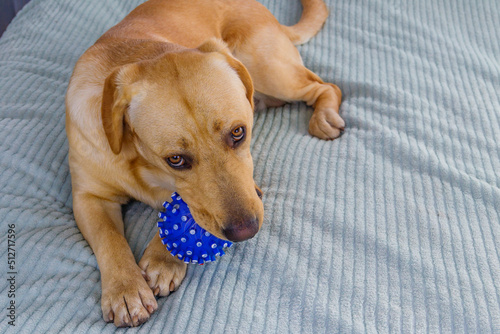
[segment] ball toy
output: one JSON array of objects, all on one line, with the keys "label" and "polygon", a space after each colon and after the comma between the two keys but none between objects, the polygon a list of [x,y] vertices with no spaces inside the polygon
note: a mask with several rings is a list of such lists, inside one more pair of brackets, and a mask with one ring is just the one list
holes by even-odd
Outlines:
[{"label": "ball toy", "polygon": [[163,244],[165,245],[170,254],[182,260],[186,263],[195,263],[202,264],[215,261],[217,256],[223,256],[225,253],[223,248],[232,246],[231,242],[216,237],[198,225],[193,218],[187,204],[182,200],[181,196],[174,192],[171,197],[172,201],[163,203],[165,211],[158,214],[160,219],[158,222],[159,234]]}]

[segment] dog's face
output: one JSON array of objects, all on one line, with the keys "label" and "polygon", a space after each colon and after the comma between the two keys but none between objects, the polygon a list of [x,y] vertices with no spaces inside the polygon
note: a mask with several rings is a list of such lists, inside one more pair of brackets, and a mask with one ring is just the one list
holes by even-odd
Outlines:
[{"label": "dog's face", "polygon": [[244,66],[219,47],[209,45],[194,51],[166,54],[154,60],[124,66],[109,76],[104,89],[102,114],[104,127],[112,150],[118,155],[125,145],[137,151],[139,157],[134,163],[135,174],[149,186],[177,191],[188,204],[195,220],[204,228],[216,236],[233,241],[241,241],[252,237],[258,232],[263,220],[262,194],[253,181],[253,163],[250,150],[253,120],[253,89],[250,77]]}]

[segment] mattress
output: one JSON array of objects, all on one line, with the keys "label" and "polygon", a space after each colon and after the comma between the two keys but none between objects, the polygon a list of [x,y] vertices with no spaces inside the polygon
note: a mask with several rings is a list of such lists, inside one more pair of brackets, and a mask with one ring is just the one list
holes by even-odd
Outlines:
[{"label": "mattress", "polygon": [[[0,40],[0,257],[2,264],[0,333],[110,333],[118,331],[153,333],[376,333],[500,333],[500,36],[500,4],[496,0],[326,1],[331,13],[321,32],[299,50],[307,67],[343,89],[343,102],[340,112],[346,123],[345,135],[335,141],[322,141],[307,134],[312,109],[299,102],[256,113],[252,147],[256,182],[264,190],[265,224],[255,238],[232,246],[224,257],[204,266],[190,265],[182,287],[169,297],[158,299],[159,309],[139,328],[120,330],[102,320],[100,276],[95,256],[76,226],[73,215],[65,120],[64,95],[76,60],[96,39],[142,1],[138,0],[33,0],[22,9]],[[126,237],[137,260],[156,231],[157,212],[143,203],[132,202],[123,207]],[[261,0],[282,23],[290,25],[299,20],[301,9],[299,0],[281,1]]]}]

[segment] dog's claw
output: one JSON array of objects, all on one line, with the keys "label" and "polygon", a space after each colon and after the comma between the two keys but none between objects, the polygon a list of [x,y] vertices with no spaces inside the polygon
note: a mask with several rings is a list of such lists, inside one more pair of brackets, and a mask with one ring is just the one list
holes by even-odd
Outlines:
[{"label": "dog's claw", "polygon": [[106,320],[106,322],[110,323],[114,321],[114,315],[113,311],[109,311],[108,316]]}]

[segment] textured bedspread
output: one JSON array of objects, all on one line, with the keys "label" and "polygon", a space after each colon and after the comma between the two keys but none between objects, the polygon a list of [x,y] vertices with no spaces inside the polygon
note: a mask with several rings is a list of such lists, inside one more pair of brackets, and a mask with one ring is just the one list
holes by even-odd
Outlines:
[{"label": "textured bedspread", "polygon": [[[345,135],[334,141],[321,141],[306,134],[312,109],[298,103],[256,114],[252,151],[255,162],[255,179],[265,192],[265,224],[256,238],[236,245],[219,261],[203,266],[191,265],[182,287],[170,297],[159,299],[159,309],[145,325],[129,332],[196,333],[234,333],[435,332],[451,333],[500,332],[500,3],[496,0],[328,1],[332,13],[320,34],[299,49],[306,65],[326,80],[336,83],[345,93],[341,113],[347,123]],[[71,186],[67,158],[68,148],[64,125],[64,94],[76,59],[106,30],[120,20],[141,0],[33,0],[22,10],[0,40],[0,257],[2,276],[0,283],[0,332],[43,333],[109,333],[117,330],[102,320],[100,305],[100,277],[95,257],[76,227],[72,212]],[[137,261],[155,230],[157,212],[144,204],[133,202],[124,207],[126,234]],[[294,24],[301,15],[299,0],[261,0],[285,24]],[[15,269],[8,269],[8,224],[15,224]],[[9,302],[15,301],[16,327],[8,325]],[[15,287],[15,298],[7,293]],[[6,279],[14,275],[13,285]]]}]

